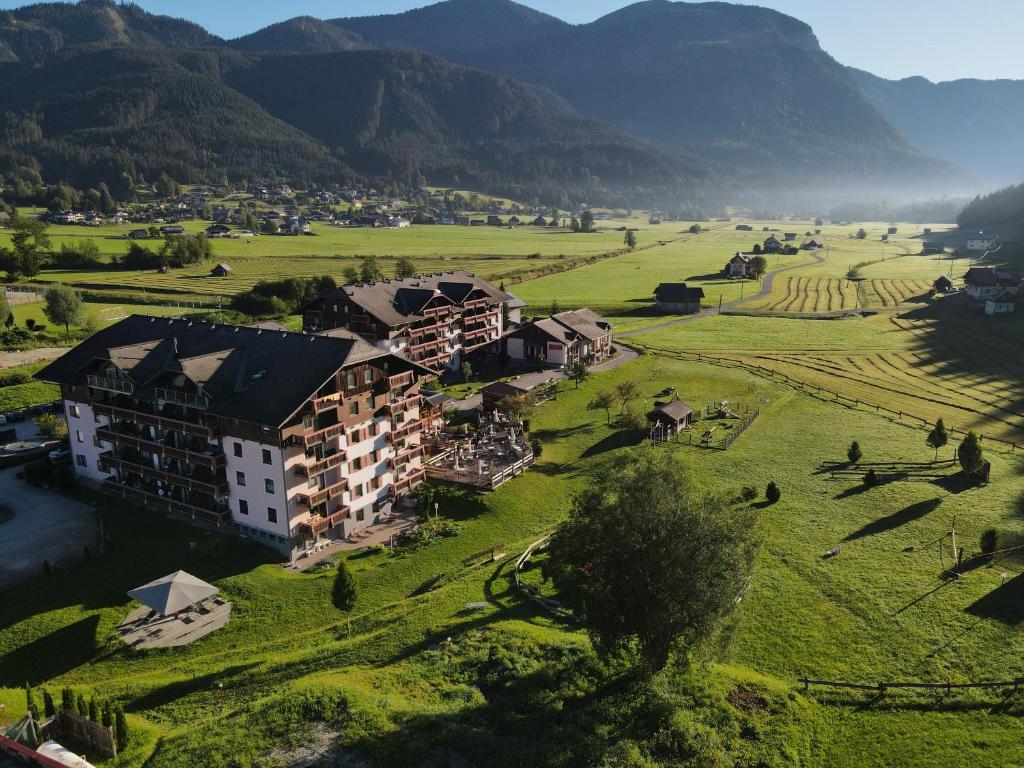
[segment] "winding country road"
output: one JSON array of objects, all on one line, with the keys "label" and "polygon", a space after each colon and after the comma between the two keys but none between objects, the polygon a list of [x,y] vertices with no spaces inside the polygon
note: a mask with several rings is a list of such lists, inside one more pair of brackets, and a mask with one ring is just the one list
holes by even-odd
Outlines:
[{"label": "winding country road", "polygon": [[768,294],[772,291],[773,281],[776,275],[792,270],[823,263],[825,259],[816,253],[812,253],[813,263],[803,262],[764,273],[761,289],[757,293],[722,304],[718,306],[706,308],[697,313],[674,320],[654,325],[623,332],[615,335],[616,340],[644,334],[706,318],[734,308],[739,305]]}]

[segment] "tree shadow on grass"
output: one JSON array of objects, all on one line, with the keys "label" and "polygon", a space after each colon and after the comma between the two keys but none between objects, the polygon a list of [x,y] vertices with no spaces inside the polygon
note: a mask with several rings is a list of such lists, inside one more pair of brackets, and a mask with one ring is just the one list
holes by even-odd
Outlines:
[{"label": "tree shadow on grass", "polygon": [[939,487],[951,494],[958,494],[981,486],[981,482],[977,478],[962,471],[954,474],[932,481],[934,485]]},{"label": "tree shadow on grass", "polygon": [[1021,574],[994,589],[967,607],[966,612],[980,618],[993,619],[1010,626],[1018,626],[1024,619],[1024,574]]},{"label": "tree shadow on grass", "polygon": [[590,446],[581,454],[581,458],[589,458],[603,454],[613,450],[624,448],[633,447],[640,444],[643,440],[643,435],[639,432],[635,432],[628,430],[618,430]]},{"label": "tree shadow on grass", "polygon": [[98,614],[94,614],[20,646],[0,656],[0,685],[15,687],[23,685],[26,681],[36,684],[60,676],[88,662],[96,653],[96,633],[100,618]]},{"label": "tree shadow on grass", "polygon": [[228,689],[237,688],[236,682],[244,676],[260,666],[259,661],[235,666],[171,683],[149,691],[131,700],[126,709],[133,712],[138,712],[156,709],[197,693],[208,692],[212,695],[220,682]]},{"label": "tree shadow on grass", "polygon": [[883,533],[919,519],[935,510],[942,502],[941,496],[910,505],[890,515],[873,521],[846,536],[843,540],[847,542]]}]

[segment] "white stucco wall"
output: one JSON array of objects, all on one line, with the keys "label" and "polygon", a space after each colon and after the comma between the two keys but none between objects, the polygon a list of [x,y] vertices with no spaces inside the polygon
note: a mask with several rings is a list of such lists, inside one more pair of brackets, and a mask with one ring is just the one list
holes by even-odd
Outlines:
[{"label": "white stucco wall", "polygon": [[[290,513],[287,496],[287,484],[285,476],[285,457],[279,446],[261,443],[228,435],[221,438],[222,446],[226,459],[226,470],[232,520],[240,525],[271,533],[287,539],[290,535],[289,519]],[[239,512],[239,499],[247,501],[250,514],[244,515]],[[268,508],[274,508],[277,513],[277,523],[271,523],[268,518]],[[271,464],[263,464],[262,449],[270,450]],[[264,485],[267,478],[274,482],[274,492],[268,494]],[[237,472],[245,473],[245,486],[238,486]],[[235,456],[234,443],[240,443],[242,447],[242,457]]]},{"label": "white stucco wall", "polygon": [[[73,401],[64,401],[65,415],[68,426],[70,446],[73,455],[72,462],[77,476],[90,481],[99,482],[111,477],[111,473],[101,472],[98,468],[98,460],[101,453],[111,449],[112,445],[105,443],[95,444],[96,429],[108,425],[109,419],[104,415],[97,418],[89,405]],[[79,455],[85,458],[86,467],[79,466]],[[77,407],[78,416],[73,415]]]}]

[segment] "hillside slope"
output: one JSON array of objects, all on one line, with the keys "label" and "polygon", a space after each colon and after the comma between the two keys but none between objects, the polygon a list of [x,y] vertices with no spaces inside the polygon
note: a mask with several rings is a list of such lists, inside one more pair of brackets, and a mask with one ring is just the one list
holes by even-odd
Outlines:
[{"label": "hillside slope", "polygon": [[109,0],[80,0],[74,4],[53,2],[30,5],[10,11],[0,11],[0,62],[22,61],[41,58],[70,46],[87,44],[108,47],[118,45],[137,45],[179,47],[218,46],[224,42],[198,25],[188,21],[149,13],[134,4],[119,4]]},{"label": "hillside slope", "polygon": [[290,53],[317,53],[356,49],[369,47],[367,43],[357,34],[329,21],[325,21],[306,16],[301,16],[271,25],[251,34],[229,41],[228,45],[237,50],[251,52]]},{"label": "hillside slope", "polygon": [[64,51],[38,63],[0,65],[0,101],[5,105],[0,117],[0,155],[5,165],[38,162],[46,179],[63,179],[77,185],[118,184],[123,174],[153,178],[163,171],[182,181],[216,181],[222,177],[245,178],[284,176],[328,181],[351,177],[347,167],[318,142],[267,113],[254,102],[225,85],[220,78],[221,54],[214,53],[161,51],[156,49],[119,48],[103,50]]},{"label": "hillside slope", "polygon": [[919,76],[896,81],[884,79],[863,71],[852,68],[848,70],[865,95],[895,127],[924,152],[957,164],[986,184],[1008,184],[1024,178],[1024,134],[1020,127],[1024,122],[1024,81],[1004,80],[985,81],[972,79],[935,83]]},{"label": "hillside slope", "polygon": [[331,147],[356,169],[367,174],[395,177],[416,185],[426,178],[448,184],[460,183],[505,194],[568,201],[567,192],[579,198],[627,203],[660,195],[693,200],[710,176],[706,165],[677,151],[662,150],[624,135],[621,130],[578,115],[549,91],[523,85],[497,74],[459,66],[422,52],[376,50],[260,59],[228,72],[227,82],[277,116]]}]

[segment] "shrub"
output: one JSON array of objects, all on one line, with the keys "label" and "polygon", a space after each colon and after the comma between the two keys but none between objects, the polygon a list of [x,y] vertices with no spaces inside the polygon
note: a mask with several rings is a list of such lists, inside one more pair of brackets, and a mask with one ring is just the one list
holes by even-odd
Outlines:
[{"label": "shrub", "polygon": [[68,429],[66,421],[60,415],[53,413],[44,413],[34,419],[34,423],[41,434],[52,439],[64,439],[68,437]]},{"label": "shrub", "polygon": [[532,452],[533,452],[535,459],[539,459],[541,457],[543,450],[543,446],[539,439],[534,438],[530,443]]},{"label": "shrub", "polygon": [[975,475],[980,473],[984,465],[983,451],[978,437],[973,431],[968,433],[960,445],[958,451],[958,456],[959,462],[964,472],[968,474]]},{"label": "shrub", "polygon": [[765,497],[769,504],[775,504],[781,499],[781,492],[775,481],[769,481],[766,487],[765,493]]},{"label": "shrub", "polygon": [[754,486],[746,485],[748,486],[743,486],[738,495],[738,499],[743,502],[751,502],[757,498],[757,490]]},{"label": "shrub", "polygon": [[863,477],[863,482],[864,486],[868,487],[872,487],[878,484],[878,478],[876,473],[874,469],[872,468],[865,473]]},{"label": "shrub", "polygon": [[119,705],[114,713],[114,722],[115,738],[118,751],[120,752],[127,748],[129,740],[129,732],[124,711]]},{"label": "shrub", "polygon": [[980,548],[982,553],[986,555],[990,555],[995,552],[998,546],[999,533],[994,527],[984,530],[980,537]]},{"label": "shrub", "polygon": [[849,447],[847,453],[848,460],[852,464],[857,464],[863,455],[861,448],[859,445],[858,441],[854,440]]}]

